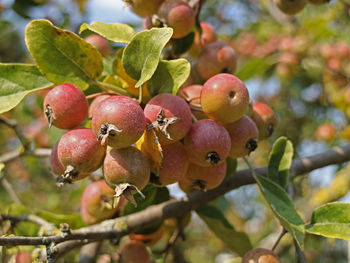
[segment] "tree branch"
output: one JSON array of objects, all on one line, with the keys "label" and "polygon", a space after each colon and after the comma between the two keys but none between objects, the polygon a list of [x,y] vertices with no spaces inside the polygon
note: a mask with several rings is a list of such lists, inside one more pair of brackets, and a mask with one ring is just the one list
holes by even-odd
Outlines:
[{"label": "tree branch", "polygon": [[5,163],[10,162],[15,159],[19,157],[26,156],[31,156],[41,158],[45,157],[49,157],[51,154],[51,149],[47,148],[39,148],[32,151],[28,150],[29,151],[22,151],[16,150],[0,155],[0,163]]},{"label": "tree branch", "polygon": [[[238,188],[242,186],[255,183],[251,173],[248,169],[237,172],[231,177],[216,188],[206,192],[196,191],[181,199],[173,199],[160,204],[151,206],[144,210],[127,216],[114,219],[106,220],[101,223],[83,228],[73,231],[68,235],[59,235],[44,237],[0,237],[0,246],[13,245],[47,245],[51,243],[58,244],[55,248],[56,250],[55,257],[56,259],[73,248],[77,247],[100,240],[106,239],[119,238],[129,233],[158,224],[168,218],[178,218],[183,216],[190,211],[196,209],[205,204],[230,191]],[[350,160],[350,145],[346,145],[341,147],[336,147],[323,153],[307,157],[293,160],[291,170],[294,176],[298,176],[316,169],[324,167],[329,165],[342,163]],[[267,171],[267,167],[255,168],[256,173],[262,175],[266,175]]]}]

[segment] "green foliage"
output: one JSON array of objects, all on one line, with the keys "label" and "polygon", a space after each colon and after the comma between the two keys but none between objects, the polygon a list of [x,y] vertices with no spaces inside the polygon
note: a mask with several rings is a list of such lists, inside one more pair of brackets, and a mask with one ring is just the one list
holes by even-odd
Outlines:
[{"label": "green foliage", "polygon": [[286,137],[281,137],[274,142],[272,149],[270,153],[269,161],[268,166],[268,178],[273,181],[279,184],[283,188],[285,188],[287,184],[289,176],[289,171],[292,163],[292,159],[294,151],[292,144]]},{"label": "green foliage", "polygon": [[24,97],[33,92],[47,88],[53,85],[40,73],[40,72],[35,65],[23,64],[0,64],[0,113],[6,112],[10,110],[16,106]]},{"label": "green foliage", "polygon": [[235,230],[233,226],[229,223],[222,212],[215,206],[207,204],[203,206],[196,210],[197,213],[200,217],[206,224],[215,234],[218,237],[234,252],[241,256],[242,256],[247,252],[252,249],[252,246],[248,236],[243,232],[239,232]]},{"label": "green foliage", "polygon": [[306,226],[306,232],[310,234],[320,235],[325,237],[332,238],[339,238],[347,240],[350,240],[350,204],[346,203],[338,202],[332,202],[334,203],[329,203],[315,209],[312,215],[310,224]]},{"label": "green foliage", "polygon": [[102,36],[111,41],[121,43],[129,43],[133,37],[136,33],[134,29],[130,26],[125,24],[109,24],[98,22],[92,22],[91,24],[87,24],[85,23],[81,25],[79,33],[82,34],[84,31],[89,30],[98,34]]},{"label": "green foliage", "polygon": [[70,83],[77,85],[80,89],[87,89],[90,84],[94,83],[94,80],[101,75],[103,68],[102,56],[93,46],[86,42],[78,36],[67,30],[63,30],[56,27],[47,20],[33,20],[26,26],[25,37],[26,44],[38,67],[42,74],[50,81],[55,84]]},{"label": "green foliage", "polygon": [[122,64],[127,74],[133,78],[138,81],[134,87],[140,87],[144,83],[150,79],[156,70],[158,65],[162,50],[171,37],[173,32],[172,28],[152,28],[152,29],[140,32],[133,37],[131,41],[124,50],[122,60]]}]

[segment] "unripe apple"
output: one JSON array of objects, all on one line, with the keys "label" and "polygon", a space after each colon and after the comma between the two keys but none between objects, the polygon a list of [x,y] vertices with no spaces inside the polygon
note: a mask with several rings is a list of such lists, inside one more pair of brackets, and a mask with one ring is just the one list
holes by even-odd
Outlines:
[{"label": "unripe apple", "polygon": [[198,84],[194,84],[192,85],[186,86],[182,88],[178,91],[178,95],[187,101],[190,105],[192,114],[199,120],[203,119],[207,119],[208,117],[203,111],[200,101],[200,96],[203,86]]},{"label": "unripe apple", "polygon": [[213,166],[205,167],[199,166],[193,163],[190,163],[188,170],[184,178],[179,181],[179,186],[184,192],[189,193],[195,190],[208,190],[213,189],[219,186],[225,178],[227,166],[226,161]]},{"label": "unripe apple", "polygon": [[192,8],[185,2],[181,0],[165,0],[161,5],[158,11],[158,16],[165,21],[165,24],[170,27],[174,30],[172,38],[182,38],[189,34],[194,26],[195,22],[195,14]]},{"label": "unripe apple", "polygon": [[128,4],[129,4],[132,11],[136,14],[142,17],[150,16],[156,13],[158,9],[164,0],[123,0]]},{"label": "unripe apple", "polygon": [[131,146],[126,148],[118,149],[112,148],[107,154],[104,162],[103,171],[104,177],[106,181],[109,185],[115,189],[116,195],[117,197],[123,195],[125,196],[125,198],[136,206],[136,203],[133,197],[133,194],[138,193],[142,194],[141,191],[148,184],[150,177],[150,164],[148,159],[141,151],[136,148]]},{"label": "unripe apple", "polygon": [[97,34],[91,34],[85,38],[85,41],[89,43],[93,46],[100,52],[102,56],[106,57],[113,52],[106,38],[103,37]]},{"label": "unripe apple", "polygon": [[93,99],[93,100],[89,106],[88,115],[88,116],[91,120],[93,113],[98,106],[99,106],[101,102],[110,97],[110,95],[101,95],[97,97]]},{"label": "unripe apple", "polygon": [[101,146],[97,140],[95,134],[91,130],[86,128],[80,127],[69,131],[63,135],[59,141],[57,148],[57,154],[58,158],[61,162],[65,168],[64,172],[58,180],[58,182],[66,183],[67,182],[71,182],[80,174],[87,174],[92,172],[98,169],[102,165],[104,157],[106,152],[105,148]]},{"label": "unripe apple", "polygon": [[186,135],[190,128],[192,123],[191,110],[186,101],[178,96],[170,94],[162,93],[164,94],[159,94],[152,98],[146,105],[144,109],[144,113],[148,124],[148,129],[154,128],[161,144],[164,145],[173,143],[181,139]]},{"label": "unripe apple", "polygon": [[165,186],[176,182],[182,178],[186,174],[188,167],[189,163],[185,148],[180,142],[176,142],[169,145],[162,146],[163,152],[163,157],[160,168],[158,176],[154,177],[156,181],[154,183],[157,185]]},{"label": "unripe apple", "polygon": [[263,140],[271,136],[274,130],[278,123],[278,121],[274,111],[266,104],[265,103],[255,102],[257,103],[253,103],[253,111],[251,117],[252,119],[255,123],[259,131],[259,140]]},{"label": "unripe apple", "polygon": [[274,0],[275,3],[280,10],[284,13],[288,15],[294,15],[298,13],[306,6],[307,2],[307,0]]},{"label": "unripe apple", "polygon": [[150,261],[150,255],[145,245],[140,242],[134,240],[130,240],[125,243],[121,246],[120,251],[121,263],[149,263]]},{"label": "unripe apple", "polygon": [[197,60],[196,67],[197,71],[201,78],[207,80],[217,74],[222,73],[229,73],[233,74],[235,72],[237,64],[237,58],[236,53],[232,47],[224,43],[220,42],[214,42],[206,45],[200,53]]},{"label": "unripe apple", "polygon": [[194,40],[189,52],[192,57],[197,57],[202,49],[204,48],[204,46],[208,44],[216,41],[217,37],[215,31],[215,30],[211,24],[206,22],[201,22],[200,25],[202,32],[197,31],[195,34]]},{"label": "unripe apple", "polygon": [[242,263],[281,263],[281,262],[275,253],[270,250],[262,248],[257,248],[250,251],[245,254],[242,260]]},{"label": "unripe apple", "polygon": [[115,192],[104,180],[100,180],[92,183],[86,187],[82,195],[81,202],[81,208],[82,214],[86,212],[88,214],[92,217],[96,219],[96,223],[112,217],[118,210],[118,207],[113,207],[114,196]]},{"label": "unripe apple", "polygon": [[84,120],[87,116],[88,110],[88,103],[83,92],[79,88],[72,84],[63,84],[55,87],[49,91],[45,97],[44,102],[44,111],[49,123],[49,126],[53,125],[58,128],[63,129],[71,129],[80,125]]},{"label": "unripe apple", "polygon": [[205,119],[197,122],[193,124],[189,132],[186,136],[184,140],[184,144],[189,160],[194,163],[201,166],[211,166],[219,163],[224,162],[230,151],[231,147],[231,141],[230,136],[227,131],[223,126],[212,120]]},{"label": "unripe apple", "polygon": [[316,131],[315,132],[315,136],[318,140],[329,141],[333,139],[336,132],[334,125],[333,125],[330,123],[324,123],[317,127]]},{"label": "unripe apple", "polygon": [[213,119],[221,123],[230,123],[235,121],[242,117],[247,111],[249,106],[249,95],[248,91],[246,87],[242,81],[236,77],[230,74],[225,73],[221,73],[212,77],[205,82],[202,89],[200,98],[203,111],[207,114],[209,118]]},{"label": "unripe apple", "polygon": [[257,127],[253,120],[245,115],[238,120],[232,123],[224,125],[230,136],[231,140],[231,148],[229,156],[233,158],[243,157],[249,154],[257,148],[257,144],[259,136],[259,132]]},{"label": "unripe apple", "polygon": [[94,112],[92,118],[92,129],[99,139],[102,145],[108,145],[115,148],[121,148],[128,147],[137,141],[142,135],[146,127],[146,120],[142,109],[138,103],[129,97],[123,96],[111,96],[101,102]]}]

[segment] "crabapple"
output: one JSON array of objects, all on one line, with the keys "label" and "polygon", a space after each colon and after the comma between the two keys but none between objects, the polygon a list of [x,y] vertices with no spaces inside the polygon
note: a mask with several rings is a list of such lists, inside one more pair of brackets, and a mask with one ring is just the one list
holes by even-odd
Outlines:
[{"label": "crabapple", "polygon": [[138,241],[132,240],[130,240],[122,245],[119,252],[120,254],[121,259],[121,263],[149,263],[150,261],[150,255],[145,245]]},{"label": "crabapple", "polygon": [[102,164],[106,153],[106,149],[96,140],[96,135],[89,129],[80,127],[69,131],[63,135],[59,141],[57,148],[57,154],[58,158],[61,162],[65,168],[64,172],[61,179],[65,182],[70,182],[80,174],[90,173],[98,169]]},{"label": "crabapple", "polygon": [[319,125],[315,132],[315,137],[319,140],[329,141],[332,140],[336,132],[334,125],[330,123],[326,123]]},{"label": "crabapple", "polygon": [[97,34],[92,34],[86,37],[85,36],[85,41],[89,43],[93,46],[100,52],[102,56],[106,57],[113,52],[106,38],[103,37]]},{"label": "crabapple", "polygon": [[152,231],[154,232],[148,234],[132,233],[129,234],[129,238],[132,240],[135,240],[140,242],[147,246],[152,246],[158,242],[162,237],[164,232],[164,228],[161,224],[161,226],[156,229],[158,230]]},{"label": "crabapple", "polygon": [[275,3],[280,10],[284,13],[288,15],[294,15],[298,13],[306,6],[307,2],[307,0],[274,0]]},{"label": "crabapple", "polygon": [[186,135],[190,128],[192,123],[191,111],[189,106],[183,99],[178,96],[170,94],[162,93],[164,94],[159,94],[152,98],[146,105],[144,109],[144,113],[148,124],[149,124],[148,129],[154,128],[161,144],[164,145],[173,143],[181,139]]},{"label": "crabapple", "polygon": [[206,22],[201,22],[200,24],[201,30],[202,32],[197,31],[195,34],[194,40],[192,45],[189,51],[190,55],[194,57],[197,57],[205,45],[216,41],[217,37],[214,29],[212,25]]},{"label": "crabapple", "polygon": [[193,163],[190,163],[189,167],[186,174],[183,179],[179,180],[179,186],[184,192],[189,193],[195,190],[208,190],[213,189],[219,186],[225,178],[227,166],[226,161],[213,166],[205,167],[199,166]]},{"label": "crabapple", "polygon": [[22,251],[23,252],[19,252],[7,259],[5,259],[5,263],[32,263],[33,261],[33,260],[32,256],[30,252]]},{"label": "crabapple", "polygon": [[110,95],[101,95],[97,97],[91,102],[91,103],[88,110],[88,116],[91,120],[93,113],[97,107],[98,107],[101,102],[110,97]]},{"label": "crabapple", "polygon": [[255,123],[251,118],[245,115],[238,120],[232,123],[227,124],[224,126],[228,132],[230,136],[231,140],[231,148],[229,156],[233,158],[243,157],[249,154],[257,148],[257,144],[259,136],[259,132],[257,127]]},{"label": "crabapple", "polygon": [[197,71],[201,78],[207,80],[217,74],[222,73],[234,73],[236,69],[237,59],[236,53],[232,47],[224,43],[220,42],[214,42],[206,45],[200,53],[197,60],[196,67]]},{"label": "crabapple", "polygon": [[186,136],[184,140],[184,144],[189,160],[194,163],[201,166],[209,166],[217,164],[224,161],[229,154],[231,147],[231,141],[230,136],[226,129],[223,126],[212,120],[205,119],[197,122],[192,125],[190,130]]},{"label": "crabapple", "polygon": [[118,210],[118,207],[113,208],[114,195],[115,193],[113,189],[109,186],[107,184],[104,180],[100,180],[92,183],[87,186],[84,191],[81,198],[81,203],[82,215],[84,212],[94,218],[99,222],[105,219],[111,218]]},{"label": "crabapple", "polygon": [[146,127],[146,120],[142,109],[138,103],[129,97],[123,96],[111,96],[101,102],[94,112],[92,118],[92,129],[97,136],[98,140],[101,140],[102,145],[108,144],[110,146],[116,148],[122,148],[130,146],[138,140],[142,135]]},{"label": "crabapple", "polygon": [[142,17],[150,16],[156,13],[159,7],[162,3],[165,0],[123,0],[128,4],[129,4],[132,11],[136,14]]},{"label": "crabapple", "polygon": [[63,84],[55,87],[48,92],[44,99],[44,111],[50,126],[53,125],[58,128],[63,129],[71,129],[78,126],[83,122],[87,115],[88,111],[88,102],[83,92],[76,86],[72,84]]},{"label": "crabapple", "polygon": [[235,121],[242,117],[247,111],[249,106],[249,95],[248,91],[246,87],[242,81],[236,77],[230,74],[225,73],[221,73],[212,77],[205,82],[202,89],[200,98],[203,111],[207,114],[209,118],[213,119],[221,123],[230,123]]},{"label": "crabapple", "polygon": [[242,263],[279,263],[281,262],[277,256],[273,251],[267,249],[261,248],[257,248],[250,251],[245,254],[242,260]]},{"label": "crabapple", "polygon": [[165,24],[174,29],[172,38],[182,38],[189,34],[194,26],[195,22],[195,14],[192,8],[185,2],[181,0],[165,0],[161,5],[158,11],[158,15],[161,20],[164,20]]},{"label": "crabapple", "polygon": [[[162,146],[163,152],[163,157],[161,165],[158,176],[154,176],[155,180],[155,184],[163,186],[171,184],[176,182],[182,177],[186,174],[189,163],[185,148],[180,142],[176,142],[169,145]],[[152,176],[151,179],[152,182]]]},{"label": "crabapple", "polygon": [[192,85],[186,86],[182,88],[178,91],[178,95],[184,99],[188,102],[191,108],[192,113],[198,120],[203,119],[208,119],[207,115],[203,112],[200,102],[200,97],[201,91],[203,86],[198,84],[194,84]]},{"label": "crabapple", "polygon": [[259,131],[259,140],[262,140],[267,138],[271,136],[274,130],[278,123],[277,117],[276,116],[274,112],[267,104],[259,102],[255,102],[257,103],[253,103],[253,109],[251,117],[252,119],[255,123]]},{"label": "crabapple", "polygon": [[119,149],[114,148],[109,151],[106,156],[103,167],[104,178],[105,178],[107,183],[112,187],[115,188],[116,195],[117,197],[124,195],[126,199],[132,203],[136,206],[136,202],[133,197],[133,194],[137,192],[142,195],[141,190],[148,184],[150,177],[150,164],[147,158],[141,151],[134,147],[130,146],[130,147]]}]

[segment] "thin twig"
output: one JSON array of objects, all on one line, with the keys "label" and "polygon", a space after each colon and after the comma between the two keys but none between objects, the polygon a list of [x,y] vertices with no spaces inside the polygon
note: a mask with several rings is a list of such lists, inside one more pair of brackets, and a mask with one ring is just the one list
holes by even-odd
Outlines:
[{"label": "thin twig", "polygon": [[0,155],[0,163],[7,163],[12,161],[19,157],[27,156],[31,156],[39,158],[48,157],[51,155],[51,149],[47,148],[39,148],[32,151],[23,151],[17,150],[11,151],[2,155]]},{"label": "thin twig", "polygon": [[7,179],[3,177],[1,180],[1,182],[3,186],[10,196],[14,202],[18,204],[22,204],[22,203],[18,197],[15,191],[10,183]]},{"label": "thin twig", "polygon": [[299,245],[296,240],[294,240],[294,244],[296,252],[296,262],[299,263],[307,263],[307,261],[304,253],[301,249]]},{"label": "thin twig", "polygon": [[50,223],[42,218],[32,214],[16,216],[12,215],[0,214],[0,221],[8,220],[12,222],[14,224],[16,224],[20,222],[31,222],[41,226],[51,226],[54,224]]},{"label": "thin twig", "polygon": [[281,233],[275,243],[273,247],[272,246],[272,251],[274,251],[282,238],[288,231],[287,230],[283,228],[282,232]]},{"label": "thin twig", "polygon": [[13,130],[23,146],[25,150],[29,150],[31,141],[27,138],[24,135],[21,130],[18,126],[18,124],[16,120],[11,120],[4,117],[0,116],[0,123],[4,124]]}]

